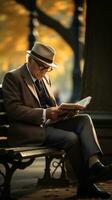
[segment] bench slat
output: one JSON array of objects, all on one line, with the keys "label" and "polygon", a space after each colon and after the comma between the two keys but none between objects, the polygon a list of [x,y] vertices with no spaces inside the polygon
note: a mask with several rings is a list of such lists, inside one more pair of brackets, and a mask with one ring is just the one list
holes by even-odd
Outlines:
[{"label": "bench slat", "polygon": [[[45,147],[41,147],[34,145],[36,146],[33,145],[32,147],[29,143],[29,146],[25,146],[15,147],[5,148],[6,151],[12,151],[16,152],[25,151],[34,150],[37,149],[35,150],[40,149],[48,149],[48,148],[44,146]],[[0,150],[1,150],[1,149],[0,148]]]},{"label": "bench slat", "polygon": [[46,148],[48,149],[42,149],[38,150],[40,149],[28,151],[19,152],[19,154],[17,156],[22,159],[23,158],[36,157],[40,157],[50,154],[56,153],[56,150],[54,149],[50,149]]},{"label": "bench slat", "polygon": [[3,136],[0,136],[0,141],[7,140],[7,137]]},{"label": "bench slat", "polygon": [[63,150],[59,151],[59,150],[53,148],[43,147],[35,147],[31,146],[33,147],[25,147],[9,148],[0,148],[0,156],[3,157],[3,155],[10,157],[8,158],[19,159],[24,159],[34,157],[40,157],[45,156],[50,154],[54,154],[53,153],[58,155],[62,155],[64,152]]}]

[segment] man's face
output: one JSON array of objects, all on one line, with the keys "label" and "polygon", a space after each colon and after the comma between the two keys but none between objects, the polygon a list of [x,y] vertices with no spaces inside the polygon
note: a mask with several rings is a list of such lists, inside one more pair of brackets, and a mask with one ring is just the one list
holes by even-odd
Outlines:
[{"label": "man's face", "polygon": [[49,67],[41,62],[34,59],[30,57],[29,56],[28,66],[33,77],[39,80],[43,78],[45,76],[46,72],[53,70],[51,69],[53,68]]}]

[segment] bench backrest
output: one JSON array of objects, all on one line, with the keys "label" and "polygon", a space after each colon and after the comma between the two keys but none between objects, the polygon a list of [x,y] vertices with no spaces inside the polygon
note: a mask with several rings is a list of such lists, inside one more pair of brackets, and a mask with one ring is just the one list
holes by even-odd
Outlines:
[{"label": "bench backrest", "polygon": [[6,147],[7,143],[7,131],[9,127],[7,115],[5,111],[4,102],[3,98],[2,85],[0,85],[0,147],[3,147],[5,145]]}]

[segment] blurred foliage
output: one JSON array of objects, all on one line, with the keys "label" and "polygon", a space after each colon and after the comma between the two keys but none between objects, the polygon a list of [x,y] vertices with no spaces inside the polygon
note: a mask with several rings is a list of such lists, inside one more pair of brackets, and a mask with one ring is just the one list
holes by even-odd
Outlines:
[{"label": "blurred foliage", "polygon": [[[28,48],[28,36],[29,30],[28,26],[29,14],[27,10],[21,5],[17,3],[13,0],[8,1],[6,0],[1,0],[0,13],[0,75],[1,81],[4,73],[9,70],[17,67],[25,62],[26,51]],[[55,82],[57,87],[60,87],[60,91],[65,87],[64,84],[66,81],[68,90],[70,90],[71,86],[71,82],[70,78],[71,76],[72,62],[73,53],[71,49],[63,39],[52,29],[36,22],[36,28],[35,30],[36,40],[47,43],[51,45],[55,48],[57,53],[56,56],[56,62],[58,66],[56,70],[51,73],[51,77],[54,83]],[[37,3],[40,9],[50,16],[54,18],[68,28],[70,26],[72,19],[74,8],[72,0],[52,0],[54,1],[48,0],[38,0]],[[66,75],[67,72],[67,77]]]}]

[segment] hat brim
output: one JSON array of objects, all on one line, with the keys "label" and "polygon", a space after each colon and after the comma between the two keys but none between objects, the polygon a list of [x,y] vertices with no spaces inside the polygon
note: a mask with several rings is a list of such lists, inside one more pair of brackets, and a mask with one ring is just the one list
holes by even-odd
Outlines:
[{"label": "hat brim", "polygon": [[30,56],[38,61],[38,60],[47,65],[48,66],[53,67],[51,68],[56,68],[57,67],[55,63],[50,63],[46,62],[39,58],[38,58],[31,53],[31,51],[27,51],[27,52]]}]

